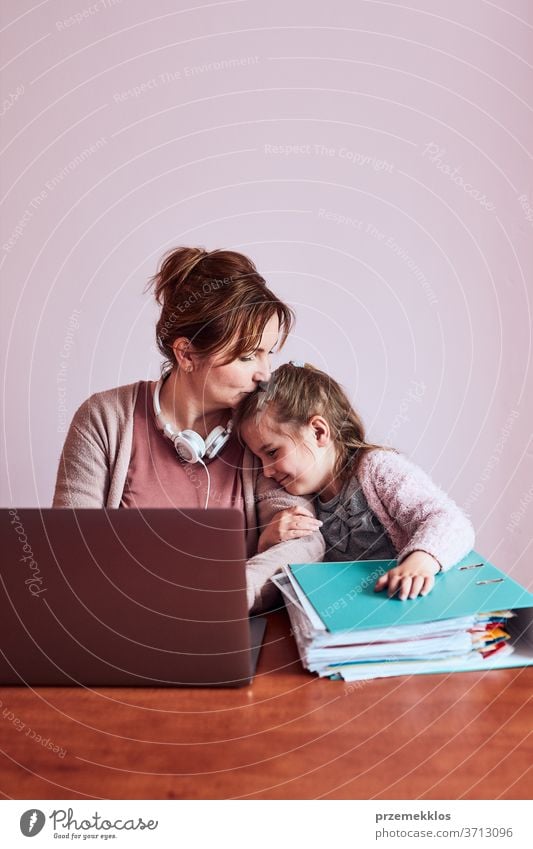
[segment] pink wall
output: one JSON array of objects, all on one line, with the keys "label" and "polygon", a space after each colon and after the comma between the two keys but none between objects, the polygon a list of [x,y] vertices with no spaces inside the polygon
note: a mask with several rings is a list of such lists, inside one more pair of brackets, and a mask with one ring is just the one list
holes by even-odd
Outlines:
[{"label": "pink wall", "polygon": [[4,425],[2,505],[49,505],[65,428],[78,404],[93,391],[157,375],[159,359],[153,341],[155,308],[142,291],[162,252],[179,243],[232,247],[250,254],[278,293],[297,308],[298,325],[282,357],[297,356],[330,371],[348,387],[373,439],[392,442],[427,469],[469,512],[478,530],[478,547],[498,564],[529,583],[533,513],[532,384],[530,371],[533,198],[532,42],[533,10],[525,0],[446,2],[291,2],[248,0],[215,3],[123,0],[29,2],[4,2],[0,42],[5,64],[2,81],[3,142],[1,266]]}]

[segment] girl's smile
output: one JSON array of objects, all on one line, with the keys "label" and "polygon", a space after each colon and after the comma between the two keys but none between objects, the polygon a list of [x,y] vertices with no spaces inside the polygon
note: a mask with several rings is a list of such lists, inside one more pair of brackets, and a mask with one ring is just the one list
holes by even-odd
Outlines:
[{"label": "girl's smile", "polygon": [[257,424],[249,420],[244,422],[241,429],[243,438],[253,453],[261,459],[264,475],[268,478],[272,478],[292,495],[307,495],[319,492],[325,497],[332,497],[338,489],[333,473],[335,461],[335,452],[328,425],[321,416],[313,416],[305,427],[300,427],[292,434],[289,425],[280,425],[265,411]]}]

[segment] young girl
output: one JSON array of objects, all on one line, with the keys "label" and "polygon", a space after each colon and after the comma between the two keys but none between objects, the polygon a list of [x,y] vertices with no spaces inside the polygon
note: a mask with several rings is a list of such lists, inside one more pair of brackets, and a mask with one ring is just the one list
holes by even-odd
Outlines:
[{"label": "young girl", "polygon": [[234,422],[247,446],[262,460],[264,476],[274,479],[291,495],[315,494],[316,520],[308,510],[298,507],[278,512],[264,529],[259,540],[260,551],[280,542],[305,536],[320,527],[326,543],[325,560],[397,559],[398,564],[378,579],[374,590],[385,590],[403,600],[427,594],[433,587],[435,574],[456,564],[474,545],[474,531],[469,521],[453,501],[431,481],[423,471],[393,449],[380,447],[366,441],[363,424],[340,386],[329,375],[310,366],[291,363],[276,369],[268,383],[245,399],[236,411]]}]

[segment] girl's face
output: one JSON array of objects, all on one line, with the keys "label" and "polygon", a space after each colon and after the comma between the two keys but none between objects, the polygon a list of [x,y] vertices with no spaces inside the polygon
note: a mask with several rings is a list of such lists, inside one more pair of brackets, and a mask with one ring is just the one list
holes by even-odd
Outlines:
[{"label": "girl's face", "polygon": [[224,356],[223,352],[202,360],[196,360],[193,379],[205,410],[234,409],[243,398],[257,388],[258,382],[269,380],[271,371],[270,355],[277,342],[279,334],[279,319],[274,315],[266,325],[258,348],[228,363],[224,363]]},{"label": "girl's face", "polygon": [[265,411],[257,424],[250,420],[244,422],[241,427],[241,435],[252,452],[261,459],[265,476],[274,479],[288,492],[293,495],[307,495],[320,492],[332,482],[335,459],[335,452],[327,422],[320,416],[313,416],[307,425],[292,433],[287,425],[281,425],[275,421],[269,413]]}]

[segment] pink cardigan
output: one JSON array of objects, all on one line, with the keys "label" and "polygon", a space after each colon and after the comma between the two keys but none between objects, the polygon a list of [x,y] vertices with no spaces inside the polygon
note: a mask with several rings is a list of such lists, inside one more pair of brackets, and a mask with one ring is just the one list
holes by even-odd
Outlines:
[{"label": "pink cardigan", "polygon": [[370,508],[381,522],[388,534],[397,553],[398,560],[402,561],[415,550],[422,550],[433,556],[440,564],[442,570],[446,570],[456,563],[474,547],[474,530],[469,520],[454,502],[417,466],[395,451],[375,449],[364,454],[357,475],[361,487]]}]

